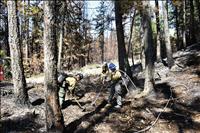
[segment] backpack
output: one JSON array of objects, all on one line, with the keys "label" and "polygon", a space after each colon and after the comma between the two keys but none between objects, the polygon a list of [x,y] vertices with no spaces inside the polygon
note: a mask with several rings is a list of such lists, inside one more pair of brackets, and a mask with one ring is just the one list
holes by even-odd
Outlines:
[{"label": "backpack", "polygon": [[57,81],[58,79],[58,84],[62,84],[64,80],[68,77],[69,77],[69,75],[63,72],[62,73],[58,73],[58,77]]}]

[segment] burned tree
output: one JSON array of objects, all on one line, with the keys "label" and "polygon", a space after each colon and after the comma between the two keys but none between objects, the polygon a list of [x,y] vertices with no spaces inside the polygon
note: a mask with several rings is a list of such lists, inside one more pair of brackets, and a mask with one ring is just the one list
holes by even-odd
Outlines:
[{"label": "burned tree", "polygon": [[44,1],[44,63],[45,79],[44,83],[46,100],[46,120],[47,132],[62,132],[63,130],[63,118],[62,113],[60,109],[58,98],[57,76],[57,52],[55,24],[55,1]]}]

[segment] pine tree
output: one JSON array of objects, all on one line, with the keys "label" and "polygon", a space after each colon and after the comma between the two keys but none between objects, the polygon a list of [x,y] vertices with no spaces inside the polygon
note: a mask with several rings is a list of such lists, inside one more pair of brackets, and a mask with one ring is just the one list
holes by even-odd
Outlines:
[{"label": "pine tree", "polygon": [[55,1],[44,1],[44,63],[45,79],[44,83],[46,102],[46,122],[47,132],[63,132],[64,125],[62,113],[60,109],[58,98],[58,94],[57,77],[57,48],[56,43],[55,24]]},{"label": "pine tree", "polygon": [[13,77],[14,91],[17,104],[18,103],[24,105],[29,105],[28,94],[26,87],[26,82],[24,74],[24,70],[22,62],[22,54],[19,41],[19,30],[17,24],[17,14],[16,5],[16,1],[12,0],[14,1],[7,1],[8,13],[8,18],[9,36],[9,41],[11,58],[12,76]]}]

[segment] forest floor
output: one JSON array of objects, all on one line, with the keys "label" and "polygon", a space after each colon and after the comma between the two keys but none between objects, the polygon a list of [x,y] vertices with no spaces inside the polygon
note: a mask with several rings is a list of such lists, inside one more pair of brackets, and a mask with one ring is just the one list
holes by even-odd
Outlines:
[{"label": "forest floor", "polygon": [[[144,131],[148,133],[200,133],[200,46],[196,44],[196,46],[188,48],[184,51],[179,51],[173,56],[177,65],[173,66],[170,70],[162,64],[155,64],[155,94],[148,97],[138,98],[134,98],[134,95],[127,95],[123,100],[123,107],[119,110],[114,109],[114,104],[111,106],[106,106],[107,104],[106,100],[109,94],[106,87],[102,85],[98,79],[98,75],[87,75],[78,85],[80,89],[79,93],[83,93],[84,95],[78,99],[81,105],[85,107],[85,110],[81,109],[74,100],[70,100],[66,95],[65,107],[62,109],[65,125],[65,133],[78,132],[116,133],[120,133],[124,132],[127,133],[140,132]],[[14,103],[13,85],[9,82],[2,82],[0,87],[1,91],[1,114],[0,127],[2,133],[6,132],[17,133],[45,132],[45,107],[44,88],[42,82],[42,76],[34,78],[27,79],[29,89],[28,94],[33,107],[30,108],[22,107]],[[135,82],[138,88],[143,88],[144,80],[144,73],[139,73]],[[91,105],[94,101],[98,94],[98,98],[95,104]],[[100,68],[97,68],[99,73]]]}]

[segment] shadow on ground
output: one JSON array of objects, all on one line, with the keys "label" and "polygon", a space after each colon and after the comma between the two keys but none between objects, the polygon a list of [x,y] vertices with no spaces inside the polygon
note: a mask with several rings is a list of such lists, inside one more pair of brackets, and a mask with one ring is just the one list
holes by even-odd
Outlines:
[{"label": "shadow on ground", "polygon": [[1,133],[14,132],[34,132],[32,133],[38,132],[38,129],[45,126],[35,122],[35,120],[37,116],[31,113],[27,113],[26,115],[18,117],[12,119],[2,120],[0,122],[1,126],[0,129]]},{"label": "shadow on ground", "polygon": [[[86,114],[80,118],[72,122],[67,125],[66,125],[64,133],[65,132],[70,132],[85,133],[92,129],[95,125],[101,122],[105,117],[109,115],[109,113],[111,113],[113,106],[113,104],[108,108],[104,108],[106,104],[107,103],[104,99],[104,101],[102,101],[100,105],[98,107],[97,106],[95,110],[91,112]],[[103,107],[104,109],[106,110],[102,111]],[[85,122],[85,126],[84,124]]]},{"label": "shadow on ground", "polygon": [[41,104],[45,102],[46,101],[42,98],[39,98],[37,99],[31,103],[33,106],[41,105]]}]

